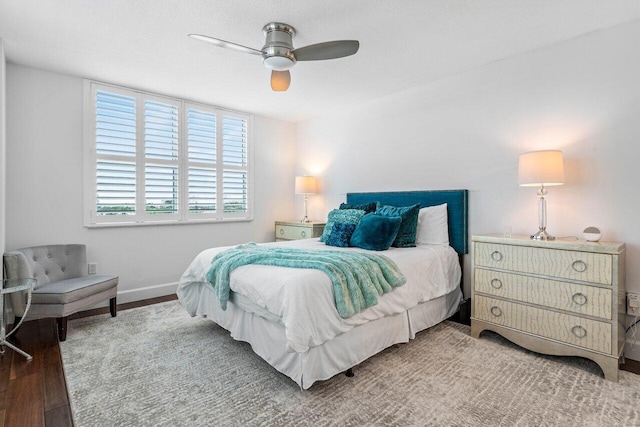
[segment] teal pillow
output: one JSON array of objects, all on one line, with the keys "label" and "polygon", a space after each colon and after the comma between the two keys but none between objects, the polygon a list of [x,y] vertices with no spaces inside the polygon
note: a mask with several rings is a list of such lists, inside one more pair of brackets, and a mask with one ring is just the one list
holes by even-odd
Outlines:
[{"label": "teal pillow", "polygon": [[329,213],[326,225],[320,238],[321,243],[326,241],[330,234],[334,223],[357,224],[364,215],[366,213],[362,210],[350,209],[339,210],[341,209],[334,209]]},{"label": "teal pillow", "polygon": [[386,217],[372,213],[364,215],[357,225],[351,237],[350,244],[353,246],[365,249],[379,251],[386,250],[390,247],[396,236],[403,220],[399,217]]},{"label": "teal pillow", "polygon": [[397,207],[384,205],[378,207],[376,214],[387,217],[400,217],[402,221],[397,236],[391,246],[403,248],[404,247],[415,247],[418,218],[420,208],[420,204],[415,204],[415,205],[404,207]]},{"label": "teal pillow", "polygon": [[350,243],[350,239],[356,227],[356,224],[348,223],[350,224],[336,222],[334,223],[330,234],[326,241],[326,245],[340,247],[349,247]]},{"label": "teal pillow", "polygon": [[356,209],[365,211],[365,214],[370,213],[374,213],[377,209],[379,203],[377,202],[369,202],[371,203],[355,204],[341,203],[339,207],[339,209],[343,210],[344,209]]}]

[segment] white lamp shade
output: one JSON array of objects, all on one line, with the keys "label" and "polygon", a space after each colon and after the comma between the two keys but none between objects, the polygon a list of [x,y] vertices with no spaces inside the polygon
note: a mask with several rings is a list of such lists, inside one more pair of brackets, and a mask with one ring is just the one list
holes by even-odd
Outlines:
[{"label": "white lamp shade", "polygon": [[315,177],[311,176],[299,176],[295,178],[295,194],[315,194],[317,191],[317,181]]},{"label": "white lamp shade", "polygon": [[523,154],[519,156],[518,180],[519,186],[527,186],[538,187],[542,185],[547,186],[555,186],[564,184],[564,172],[562,151],[556,150],[547,150],[545,151],[536,151]]}]

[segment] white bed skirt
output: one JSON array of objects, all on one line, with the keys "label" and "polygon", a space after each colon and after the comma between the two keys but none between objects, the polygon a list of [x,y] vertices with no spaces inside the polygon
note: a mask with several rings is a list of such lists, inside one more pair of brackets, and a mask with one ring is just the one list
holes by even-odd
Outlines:
[{"label": "white bed skirt", "polygon": [[392,345],[407,342],[415,337],[416,333],[435,325],[454,314],[458,309],[462,294],[459,288],[441,297],[422,303],[406,312],[378,319],[361,325],[303,353],[288,352],[284,326],[253,313],[243,310],[229,300],[226,311],[222,310],[217,301],[213,288],[209,286],[201,286],[198,309],[196,314],[206,316],[222,327],[228,330],[234,339],[247,342],[252,346],[253,351],[282,373],[288,376],[302,388],[307,389],[316,381],[325,380],[354,366]]}]

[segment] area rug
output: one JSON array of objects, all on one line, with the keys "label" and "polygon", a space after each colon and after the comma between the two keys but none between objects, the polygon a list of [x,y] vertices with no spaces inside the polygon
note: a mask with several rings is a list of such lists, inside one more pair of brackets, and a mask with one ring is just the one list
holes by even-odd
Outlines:
[{"label": "area rug", "polygon": [[60,344],[74,420],[76,427],[93,426],[307,426],[329,425],[342,426],[411,426],[424,425],[447,426],[534,426],[547,425],[570,426],[640,426],[640,376],[622,371],[619,384],[604,380],[597,365],[584,359],[541,356],[517,347],[493,333],[484,333],[478,341],[470,337],[468,327],[450,322],[444,322],[421,333],[409,343],[391,347],[354,368],[355,377],[350,378],[340,374],[305,391],[254,354],[248,344],[233,340],[226,331],[207,319],[190,318],[177,301],[164,303],[120,312],[115,319],[107,315],[70,321],[67,341]]}]

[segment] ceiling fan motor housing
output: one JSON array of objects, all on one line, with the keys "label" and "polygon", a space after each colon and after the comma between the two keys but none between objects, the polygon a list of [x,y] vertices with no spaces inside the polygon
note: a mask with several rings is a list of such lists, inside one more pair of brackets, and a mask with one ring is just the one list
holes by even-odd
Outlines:
[{"label": "ceiling fan motor housing", "polygon": [[295,35],[295,29],[291,26],[283,23],[274,22],[266,24],[263,28],[263,32],[266,38],[265,44],[262,50],[263,62],[267,68],[278,71],[283,71],[292,67],[296,64],[296,59],[292,52],[293,49],[292,40]]}]

